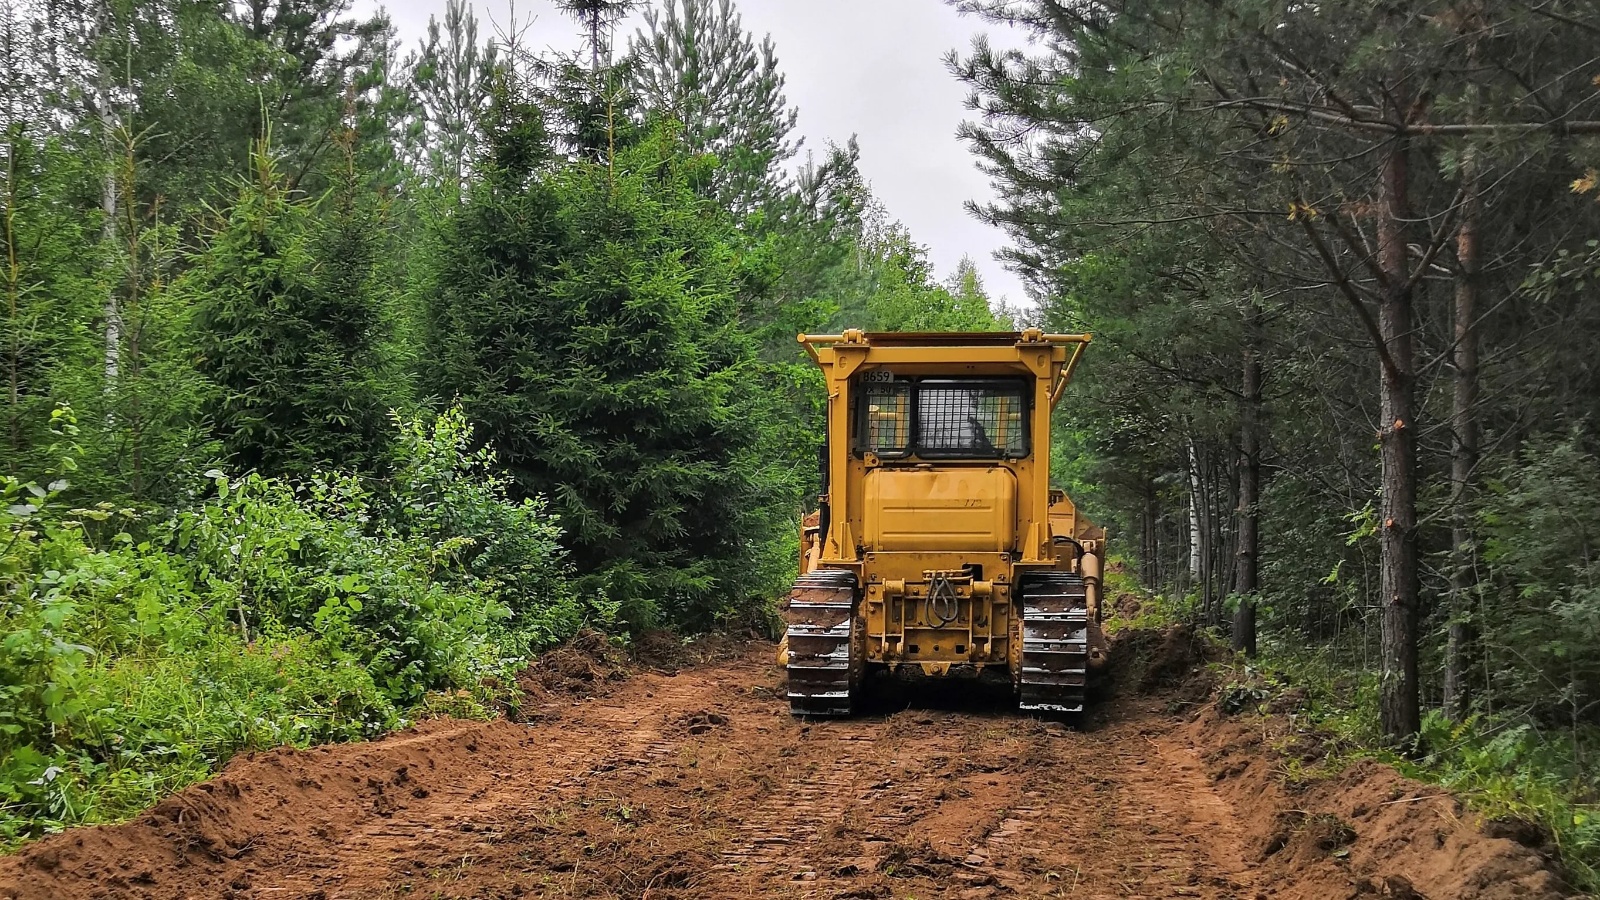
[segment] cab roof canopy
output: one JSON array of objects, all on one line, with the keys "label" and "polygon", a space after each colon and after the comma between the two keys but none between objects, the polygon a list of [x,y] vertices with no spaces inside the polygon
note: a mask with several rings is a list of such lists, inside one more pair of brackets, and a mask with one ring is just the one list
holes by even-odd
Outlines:
[{"label": "cab roof canopy", "polygon": [[868,332],[863,335],[869,343],[882,346],[906,345],[979,346],[1012,346],[1023,338],[1022,332]]},{"label": "cab roof canopy", "polygon": [[902,346],[948,346],[979,347],[1014,346],[1020,343],[1079,343],[1088,341],[1088,335],[1047,335],[1037,328],[1022,331],[964,332],[865,332],[849,330],[837,335],[798,335],[802,343],[839,343],[862,342],[879,347]]}]

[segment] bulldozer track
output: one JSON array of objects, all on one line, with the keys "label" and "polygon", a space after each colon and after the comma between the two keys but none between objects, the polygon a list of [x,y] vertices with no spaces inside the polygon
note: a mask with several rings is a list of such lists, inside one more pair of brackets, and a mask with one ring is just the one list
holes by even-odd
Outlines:
[{"label": "bulldozer track", "polygon": [[1022,649],[1019,682],[1019,706],[1022,710],[1074,715],[1083,713],[1087,687],[1090,619],[1085,583],[1080,576],[1070,573],[1043,573],[1030,577],[1021,590],[1022,618]]},{"label": "bulldozer track", "polygon": [[856,581],[854,574],[845,570],[819,569],[800,575],[787,600],[785,645],[787,649],[788,698],[792,715],[800,717],[839,717],[851,715],[860,678],[857,626],[855,611]]}]

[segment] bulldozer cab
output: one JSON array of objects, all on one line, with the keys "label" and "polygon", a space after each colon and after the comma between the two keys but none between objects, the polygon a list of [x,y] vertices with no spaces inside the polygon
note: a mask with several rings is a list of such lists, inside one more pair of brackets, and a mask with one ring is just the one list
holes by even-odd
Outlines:
[{"label": "bulldozer cab", "polygon": [[[879,334],[854,331],[799,339],[824,373],[828,392],[821,508],[803,524],[801,576],[787,603],[789,626],[781,655],[789,669],[792,707],[797,714],[841,714],[848,711],[864,674],[873,669],[912,671],[929,676],[1010,674],[1026,708],[1079,707],[1089,651],[1080,622],[1096,611],[1103,533],[1080,515],[1063,493],[1049,488],[1050,412],[1062,397],[1089,339],[1086,335],[1053,335],[1034,330],[1000,333]],[[1036,646],[1027,652],[1031,602]],[[1033,691],[1030,680],[1052,682]],[[1047,648],[1045,634],[1061,637]]]}]

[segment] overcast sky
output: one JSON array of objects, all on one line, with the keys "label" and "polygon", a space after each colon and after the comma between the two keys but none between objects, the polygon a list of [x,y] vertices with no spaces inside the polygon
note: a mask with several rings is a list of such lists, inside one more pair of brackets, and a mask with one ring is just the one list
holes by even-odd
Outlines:
[{"label": "overcast sky", "polygon": [[[949,274],[964,255],[970,255],[978,265],[992,296],[1026,301],[1020,282],[994,259],[992,253],[1006,242],[1003,234],[973,219],[964,208],[965,201],[989,199],[992,191],[967,148],[954,137],[958,124],[969,115],[963,104],[967,90],[946,72],[942,57],[951,49],[966,50],[985,22],[958,14],[940,0],[737,0],[746,28],[759,36],[771,34],[787,81],[787,100],[799,110],[798,130],[806,147],[821,154],[830,139],[840,143],[857,134],[863,173],[891,215],[907,224],[915,240],[927,246],[940,279]],[[533,22],[523,36],[527,47],[572,49],[579,43],[576,25],[547,0],[517,0],[518,22]],[[409,50],[424,35],[429,15],[442,17],[443,0],[388,0],[385,4]],[[474,0],[484,34],[505,30],[510,20],[510,0]],[[619,27],[616,42],[619,52],[640,24],[638,16]],[[991,35],[996,44],[1015,44],[1015,36],[1002,32]]]}]

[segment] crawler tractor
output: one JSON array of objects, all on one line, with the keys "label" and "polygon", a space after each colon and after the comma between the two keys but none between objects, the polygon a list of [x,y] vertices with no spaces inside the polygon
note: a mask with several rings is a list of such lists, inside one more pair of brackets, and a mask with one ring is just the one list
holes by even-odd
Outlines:
[{"label": "crawler tractor", "polygon": [[800,575],[785,603],[786,632],[778,657],[787,670],[790,711],[797,716],[851,715],[867,675],[877,669],[932,678],[973,677],[1009,680],[1023,710],[1072,714],[1082,712],[1089,676],[1104,660],[1100,605],[1104,534],[1048,482],[1050,419],[1090,338],[1086,335],[1054,335],[1031,329],[1017,333],[862,333],[798,337],[825,375],[828,397],[820,508],[803,521]]}]

